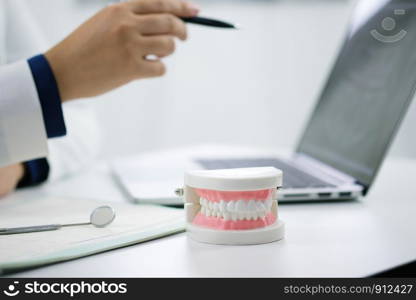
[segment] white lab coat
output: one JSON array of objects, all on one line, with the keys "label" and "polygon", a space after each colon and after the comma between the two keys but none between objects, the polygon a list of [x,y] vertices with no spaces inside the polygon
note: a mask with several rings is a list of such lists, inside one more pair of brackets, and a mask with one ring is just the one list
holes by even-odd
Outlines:
[{"label": "white lab coat", "polygon": [[99,132],[94,112],[88,103],[77,102],[64,105],[64,115],[68,133],[66,137],[47,140],[41,109],[35,85],[26,59],[46,50],[48,46],[43,37],[30,10],[26,8],[25,0],[0,0],[0,167],[11,164],[47,156],[51,169],[50,178],[56,178],[77,171],[90,162],[97,156],[99,147]]}]

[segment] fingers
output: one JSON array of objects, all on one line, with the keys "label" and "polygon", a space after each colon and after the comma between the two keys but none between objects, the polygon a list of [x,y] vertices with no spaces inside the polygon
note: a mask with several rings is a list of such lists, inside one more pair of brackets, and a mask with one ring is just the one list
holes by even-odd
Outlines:
[{"label": "fingers", "polygon": [[145,76],[147,77],[156,77],[163,76],[166,72],[166,68],[164,64],[164,63],[159,60],[148,60],[150,61],[146,61],[139,67],[141,68],[140,72],[147,75]]},{"label": "fingers", "polygon": [[159,35],[161,36],[143,37],[142,45],[143,49],[147,56],[148,55],[155,55],[159,57],[163,57],[167,56],[171,54],[175,51],[175,44],[174,39],[172,36],[164,35]]},{"label": "fingers", "polygon": [[197,15],[199,11],[199,8],[193,4],[180,0],[136,0],[128,2],[128,4],[133,12],[137,14],[165,13],[167,13],[182,17],[189,17]]},{"label": "fingers", "polygon": [[187,37],[186,27],[184,22],[178,18],[170,14],[159,14],[157,15],[144,15],[140,17],[139,22],[139,29],[143,35],[160,35],[162,34],[175,36],[184,41]]},{"label": "fingers", "polygon": [[154,55],[160,58],[170,55],[175,51],[175,37],[185,41],[187,34],[185,23],[178,17],[191,17],[197,15],[199,10],[196,6],[188,2],[180,0],[133,0],[128,2],[124,2],[123,6],[137,15],[136,32],[140,31],[140,37],[137,37],[136,41],[130,44],[134,48],[130,50],[137,62],[138,69],[136,74],[138,78],[147,77],[155,77],[164,75],[166,71],[165,66],[159,59],[153,60],[147,60],[146,57],[150,55]]}]

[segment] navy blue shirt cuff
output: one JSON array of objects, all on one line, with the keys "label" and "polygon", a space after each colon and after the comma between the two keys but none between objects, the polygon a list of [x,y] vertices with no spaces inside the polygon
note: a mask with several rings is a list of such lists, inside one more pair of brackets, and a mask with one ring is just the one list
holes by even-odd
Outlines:
[{"label": "navy blue shirt cuff", "polygon": [[41,106],[42,113],[46,131],[48,138],[60,137],[66,135],[66,130],[59,91],[55,77],[49,63],[44,55],[38,55],[29,59],[28,62],[36,87]]},{"label": "navy blue shirt cuff", "polygon": [[24,163],[25,174],[23,178],[19,183],[18,187],[26,187],[36,185],[41,183],[47,180],[49,173],[49,165],[47,159],[43,158],[42,159],[38,159],[30,161]]}]

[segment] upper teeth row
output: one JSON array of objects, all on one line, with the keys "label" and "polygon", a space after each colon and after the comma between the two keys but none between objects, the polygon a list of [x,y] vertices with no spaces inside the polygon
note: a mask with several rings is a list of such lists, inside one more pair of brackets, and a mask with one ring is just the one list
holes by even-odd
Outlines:
[{"label": "upper teeth row", "polygon": [[265,201],[252,200],[246,201],[247,200],[230,201],[226,202],[222,200],[219,202],[211,202],[204,198],[200,198],[200,205],[204,208],[208,209],[214,212],[230,212],[228,213],[237,212],[266,212],[270,210],[273,202],[273,200],[269,199]]}]

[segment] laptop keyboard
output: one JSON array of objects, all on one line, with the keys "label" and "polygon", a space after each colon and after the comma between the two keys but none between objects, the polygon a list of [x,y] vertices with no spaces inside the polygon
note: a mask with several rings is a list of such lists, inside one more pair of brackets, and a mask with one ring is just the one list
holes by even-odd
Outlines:
[{"label": "laptop keyboard", "polygon": [[286,162],[275,158],[269,159],[244,159],[210,160],[195,160],[206,169],[210,170],[215,169],[245,168],[252,167],[261,167],[272,166],[282,170],[284,174],[283,179],[283,188],[313,188],[334,187],[334,185],[324,181],[293,166]]}]

